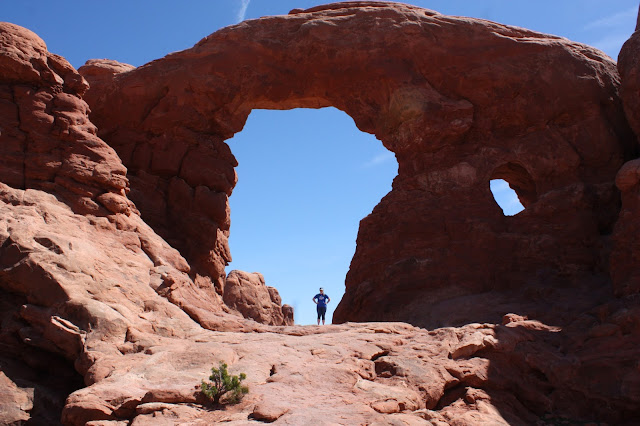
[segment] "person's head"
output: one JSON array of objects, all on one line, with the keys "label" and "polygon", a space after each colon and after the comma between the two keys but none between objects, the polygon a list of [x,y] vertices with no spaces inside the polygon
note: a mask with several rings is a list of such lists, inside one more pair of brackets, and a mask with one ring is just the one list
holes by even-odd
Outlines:
[{"label": "person's head", "polygon": [[322,295],[324,293],[324,289],[321,287],[320,286],[319,290]]}]

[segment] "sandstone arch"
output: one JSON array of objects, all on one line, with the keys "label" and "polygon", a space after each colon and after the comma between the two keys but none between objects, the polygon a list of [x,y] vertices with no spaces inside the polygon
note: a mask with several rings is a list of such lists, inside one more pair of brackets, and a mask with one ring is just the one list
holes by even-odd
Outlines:
[{"label": "sandstone arch", "polygon": [[[234,419],[285,417],[279,423],[299,424],[317,416],[339,423],[435,422],[533,423],[558,419],[615,423],[638,419],[638,355],[638,276],[635,264],[639,177],[638,159],[627,162],[616,175],[623,208],[611,234],[619,203],[608,174],[616,162],[630,156],[632,145],[616,99],[617,78],[607,59],[583,46],[479,21],[432,16],[425,22],[417,9],[382,4],[329,6],[321,10],[253,22],[234,37],[275,46],[283,39],[265,37],[263,25],[280,25],[279,21],[348,23],[381,22],[401,12],[406,20],[434,29],[450,25],[454,34],[485,34],[479,28],[490,27],[492,53],[526,53],[542,64],[540,71],[574,66],[579,82],[560,72],[554,84],[572,91],[547,93],[539,109],[528,101],[542,93],[510,91],[515,83],[539,81],[505,59],[495,71],[505,71],[489,89],[476,83],[485,70],[465,69],[472,82],[459,82],[450,68],[445,81],[432,87],[452,99],[461,94],[473,105],[473,121],[465,134],[433,148],[427,141],[396,151],[403,167],[392,191],[361,225],[358,254],[354,260],[350,282],[347,316],[403,318],[424,324],[478,320],[503,308],[474,312],[475,305],[509,301],[521,313],[538,306],[533,318],[547,317],[547,324],[514,314],[504,315],[503,324],[468,324],[463,327],[423,330],[404,324],[347,324],[318,330],[312,327],[268,327],[211,309],[216,299],[208,286],[189,277],[190,265],[150,229],[127,200],[128,176],[112,149],[95,135],[82,95],[87,85],[64,59],[46,51],[45,43],[27,29],[0,22],[0,161],[0,208],[0,305],[4,306],[0,330],[0,379],[5,387],[3,420],[57,422],[56,409],[50,406],[42,417],[28,394],[54,395],[65,425],[90,422],[199,421],[208,424],[230,420],[227,409],[219,416],[198,405],[193,389],[215,360],[232,360],[240,371],[249,367],[253,398]],[[208,215],[217,214],[222,236],[226,218],[226,192],[186,181],[222,186],[235,178],[224,167],[209,176],[174,166],[193,163],[224,164],[225,144],[189,121],[156,136],[151,130],[181,111],[189,91],[177,104],[146,103],[143,123],[113,122],[105,127],[131,166],[132,194],[143,203],[143,214],[186,250],[191,218],[205,230],[212,223]],[[506,164],[521,164],[534,182],[538,199],[519,217],[503,218],[491,199],[485,182]],[[140,89],[132,71],[114,79],[101,63],[93,63],[94,97],[88,98],[97,111]],[[423,137],[423,130],[407,81],[402,85],[406,102],[393,101],[401,120],[371,122],[384,130],[390,121],[400,129],[390,135],[412,143]],[[639,33],[624,48],[619,66],[625,79],[627,111],[633,124],[639,121],[633,104]],[[32,380],[34,366],[47,383],[71,373],[71,362],[87,386],[72,393]],[[618,297],[611,295],[606,276],[585,291],[600,269],[606,273],[606,245],[612,239],[611,271]],[[303,369],[313,385],[319,376],[329,385],[305,393]],[[476,273],[475,287],[446,286],[446,277],[456,284]],[[571,285],[561,298],[553,298],[551,284]],[[214,206],[192,213],[179,202]],[[565,112],[538,122],[529,113],[543,117],[555,108]],[[482,248],[502,257],[503,263],[480,263],[491,259]],[[203,329],[258,331],[239,334],[213,332]],[[201,254],[200,270],[216,264]],[[499,102],[480,102],[485,90]],[[298,403],[301,398],[318,402],[312,408]],[[507,40],[505,34],[528,34],[519,40]],[[471,264],[452,255],[475,255]],[[214,255],[225,245],[222,237],[213,247]],[[483,295],[478,293],[498,285],[504,289]],[[385,26],[393,34],[404,21]],[[423,76],[439,73],[424,65]],[[164,68],[150,73],[161,81]],[[208,160],[198,155],[218,149]],[[172,145],[169,136],[187,138]],[[366,275],[366,266],[383,271]],[[532,122],[519,122],[519,111]],[[183,226],[172,230],[172,218]],[[372,261],[381,252],[381,264]]]},{"label": "sandstone arch", "polygon": [[[252,108],[336,107],[350,115],[360,130],[375,134],[396,156],[400,169],[392,190],[360,225],[357,250],[346,280],[346,295],[335,313],[335,320],[402,320],[429,326],[443,323],[439,310],[464,306],[464,297],[498,288],[518,290],[529,284],[572,284],[601,272],[600,230],[610,228],[617,214],[614,175],[635,149],[617,95],[619,82],[614,63],[597,50],[560,38],[474,19],[450,17],[416,7],[382,2],[345,2],[242,23],[214,33],[191,48],[126,72],[97,60],[80,69],[92,85],[86,97],[102,138],[115,148],[130,172],[131,197],[149,223],[190,260],[195,270],[210,275],[220,289],[228,260],[229,211],[227,199],[236,183],[234,156],[224,141],[240,130]],[[485,182],[504,164],[525,164],[537,191],[524,213],[506,221],[492,199]],[[467,320],[495,319],[500,309],[467,310]]]}]

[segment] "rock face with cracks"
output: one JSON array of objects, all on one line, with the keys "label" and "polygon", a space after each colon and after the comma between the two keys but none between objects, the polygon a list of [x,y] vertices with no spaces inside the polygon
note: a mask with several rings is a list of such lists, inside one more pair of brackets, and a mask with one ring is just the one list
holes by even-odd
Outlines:
[{"label": "rock face with cracks", "polygon": [[[408,5],[379,2],[347,2],[244,22],[214,33],[186,51],[176,53],[133,70],[95,61],[80,69],[92,85],[86,97],[100,136],[116,150],[129,170],[132,198],[151,226],[186,257],[194,269],[205,272],[223,287],[225,265],[231,258],[227,243],[230,214],[227,199],[236,183],[235,160],[225,140],[241,130],[252,108],[277,109],[335,107],[350,115],[360,130],[374,134],[394,154],[400,166],[391,191],[360,224],[356,252],[346,279],[346,294],[334,313],[334,321],[400,320],[427,327],[462,324],[470,320],[497,321],[507,311],[468,299],[496,291],[512,293],[511,300],[526,288],[534,292],[541,284],[551,289],[548,305],[556,287],[587,288],[596,279],[607,280],[608,264],[604,249],[618,214],[619,195],[614,182],[617,171],[636,151],[635,139],[627,124],[618,94],[620,81],[615,62],[596,49],[557,37],[470,18],[451,17]],[[506,179],[527,209],[514,217],[505,217],[489,190],[490,179]],[[93,78],[97,65],[110,77]],[[453,310],[460,313],[455,320],[442,313]]]},{"label": "rock face with cracks", "polygon": [[[5,424],[30,420],[47,424],[57,424],[66,395],[110,372],[108,368],[94,372],[93,344],[98,345],[107,353],[118,352],[117,346],[125,344],[129,320],[147,322],[148,327],[161,335],[180,335],[185,322],[187,328],[200,327],[191,318],[212,329],[253,330],[261,325],[245,321],[238,312],[226,306],[208,278],[193,274],[187,261],[143,222],[134,204],[127,198],[128,186],[126,170],[114,150],[95,135],[97,129],[88,119],[89,108],[81,97],[88,87],[86,81],[62,58],[47,51],[45,43],[29,30],[7,23],[0,23],[0,163],[0,291],[0,379],[3,390],[0,394],[0,423]],[[273,288],[272,303],[262,310],[275,309],[284,322],[281,306],[274,304],[279,297]]]},{"label": "rock face with cracks", "polygon": [[[589,423],[634,424],[640,416],[640,307],[636,281],[636,246],[629,243],[636,227],[638,177],[634,143],[617,94],[621,83],[613,62],[594,49],[559,38],[479,20],[448,17],[410,6],[377,2],[347,2],[239,24],[209,36],[194,47],[136,69],[113,61],[90,61],[81,71],[92,87],[61,57],[51,54],[35,34],[9,23],[0,26],[0,422],[78,425],[213,424],[440,425]],[[414,323],[350,323],[322,327],[293,325],[289,310],[260,274],[236,271],[227,276],[229,222],[228,198],[235,184],[235,160],[224,140],[241,129],[251,108],[323,107],[331,104],[349,113],[362,130],[372,132],[397,156],[400,170],[392,191],[363,222],[338,319],[404,319]],[[219,361],[226,361],[232,374],[246,372],[250,392],[240,404],[218,409],[207,405],[197,387]],[[619,65],[625,111],[634,130],[636,117],[635,34],[623,51]],[[503,217],[489,196],[488,179],[503,178],[516,190],[526,210],[513,218]],[[425,330],[414,325],[465,325]]]},{"label": "rock face with cracks", "polygon": [[263,275],[259,273],[248,273],[243,271],[233,270],[227,276],[223,295],[223,299],[226,305],[238,311],[246,318],[250,318],[264,324],[275,325],[294,325],[293,308],[288,305],[283,305],[279,294],[276,288],[265,285],[265,281]]},{"label": "rock face with cracks", "polygon": [[[141,222],[137,208],[128,198],[129,186],[125,168],[114,150],[96,135],[96,128],[88,118],[89,107],[82,98],[88,88],[86,80],[63,58],[48,52],[45,43],[30,31],[9,23],[0,23],[0,92],[4,94],[0,100],[0,144],[2,167],[0,171],[0,181],[14,188],[44,190],[66,202],[76,213],[102,217],[118,217],[120,228],[137,228],[137,224],[123,223],[128,221]],[[159,268],[169,262],[184,276],[159,271],[165,284],[159,291],[171,293],[174,303],[190,306],[185,310],[197,316],[196,311],[230,310],[222,304],[221,289],[216,292],[209,278],[196,275],[182,256],[164,242],[162,248],[154,231],[140,232],[139,246]],[[278,311],[282,319],[282,308],[274,303],[268,307]],[[100,66],[91,76],[98,78]],[[277,291],[273,289],[275,299],[280,300]],[[116,69],[132,69],[123,65]],[[197,287],[197,291],[186,290]]]},{"label": "rock face with cracks", "polygon": [[125,168],[113,149],[96,136],[96,128],[88,119],[89,107],[81,98],[89,87],[85,79],[63,58],[47,51],[45,43],[36,35],[28,30],[9,23],[0,23],[0,181],[17,188],[34,188],[53,193],[67,200],[75,211],[82,214],[105,215],[109,213],[129,213],[136,208],[125,196],[129,186]]},{"label": "rock face with cracks", "polygon": [[[621,168],[616,177],[616,184],[621,193],[622,203],[622,209],[614,231],[613,239],[614,243],[610,259],[611,267],[611,275],[616,293],[620,296],[632,296],[640,293],[640,243],[637,236],[640,231],[640,224],[637,218],[640,213],[640,160],[635,159],[628,162]],[[622,80],[620,93],[629,122],[636,134],[640,136],[640,35],[637,26],[636,30],[628,41],[623,45],[619,57],[618,67]]]}]

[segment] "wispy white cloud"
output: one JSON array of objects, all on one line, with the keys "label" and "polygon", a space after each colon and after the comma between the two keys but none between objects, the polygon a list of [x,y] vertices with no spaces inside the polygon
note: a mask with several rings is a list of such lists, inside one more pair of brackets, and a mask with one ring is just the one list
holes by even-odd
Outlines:
[{"label": "wispy white cloud", "polygon": [[375,156],[371,159],[365,163],[364,163],[362,167],[367,168],[376,166],[380,164],[382,164],[394,159],[394,154],[390,151],[386,151],[382,153]]},{"label": "wispy white cloud", "polygon": [[507,203],[507,207],[515,208],[521,210],[523,209],[523,207],[517,195],[512,195],[505,199]]},{"label": "wispy white cloud", "polygon": [[619,27],[625,24],[630,21],[635,22],[638,12],[638,7],[635,6],[631,8],[602,18],[589,23],[583,28],[588,29],[602,28],[609,27]]},{"label": "wispy white cloud", "polygon": [[505,191],[505,193],[497,194],[494,195],[495,200],[502,209],[505,215],[513,215],[518,213],[524,209],[517,196],[515,192],[509,193]]},{"label": "wispy white cloud", "polygon": [[510,189],[507,182],[505,180],[499,179],[495,179],[490,181],[490,187],[492,191],[492,192],[509,190]]},{"label": "wispy white cloud", "polygon": [[513,215],[525,209],[520,202],[515,191],[510,188],[508,182],[501,179],[490,180],[490,188],[495,200],[502,209],[505,215]]},{"label": "wispy white cloud", "polygon": [[630,33],[623,34],[611,34],[604,37],[593,43],[592,42],[592,46],[604,52],[608,55],[615,60],[617,57],[623,44],[629,39]]},{"label": "wispy white cloud", "polygon": [[246,14],[250,1],[251,0],[240,0],[241,5],[239,10],[237,14],[237,23],[241,22],[245,20]]}]

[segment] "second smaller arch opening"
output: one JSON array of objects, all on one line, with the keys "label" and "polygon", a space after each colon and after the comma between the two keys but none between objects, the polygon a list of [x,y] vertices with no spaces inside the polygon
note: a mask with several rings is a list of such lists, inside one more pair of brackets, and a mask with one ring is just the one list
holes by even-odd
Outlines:
[{"label": "second smaller arch opening", "polygon": [[518,164],[509,162],[502,165],[496,168],[491,175],[490,180],[490,188],[495,200],[501,208],[505,216],[512,216],[527,208],[537,201],[537,193],[535,183],[527,170],[522,166]]}]

